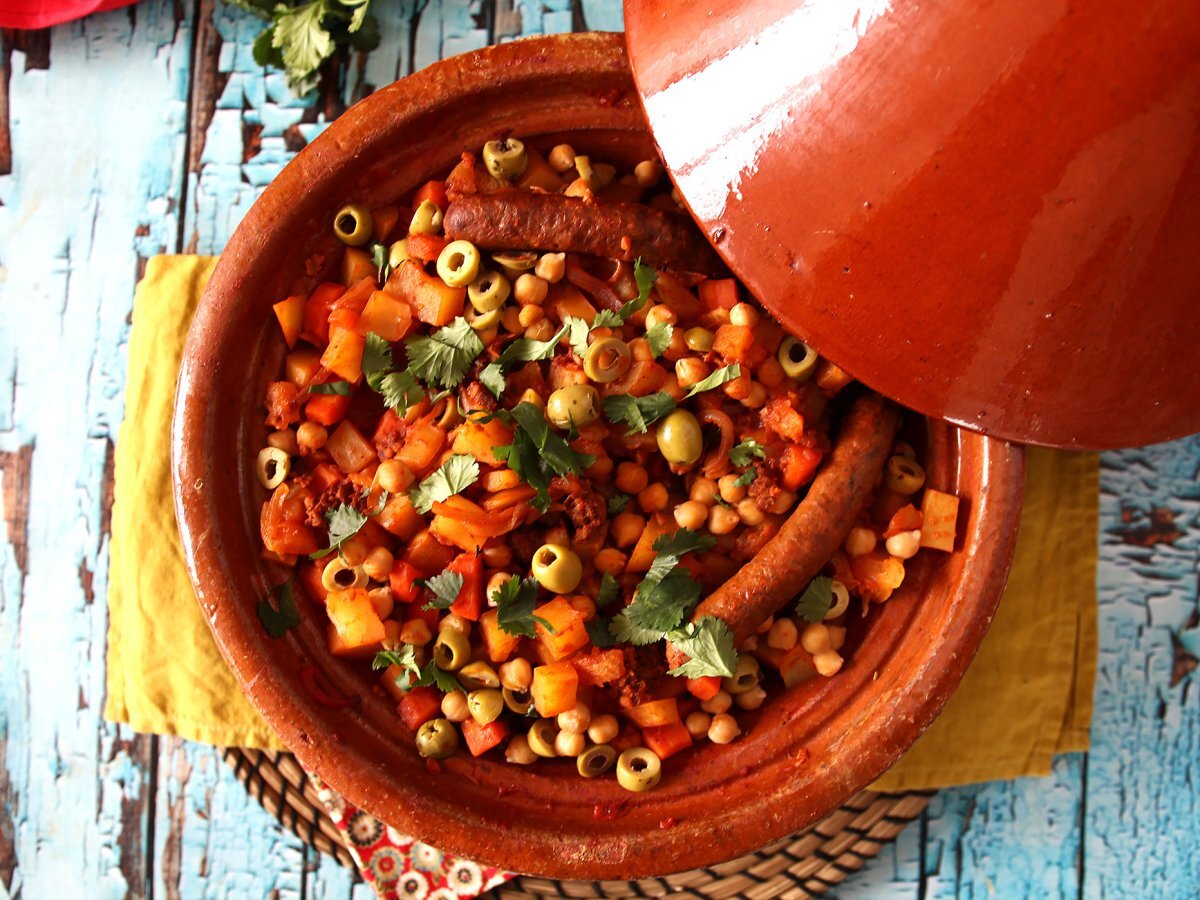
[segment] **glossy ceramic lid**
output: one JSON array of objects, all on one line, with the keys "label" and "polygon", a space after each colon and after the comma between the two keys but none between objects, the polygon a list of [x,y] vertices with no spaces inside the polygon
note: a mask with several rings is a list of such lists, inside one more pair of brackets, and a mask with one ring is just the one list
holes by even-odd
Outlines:
[{"label": "glossy ceramic lid", "polygon": [[1061,447],[1106,448],[1165,440],[1200,430],[1200,4],[1193,0],[1128,0],[895,3],[890,0],[768,0],[723,4],[690,0],[626,0],[627,46],[648,119],[680,193],[732,269],[785,325],[864,383],[921,412],[1006,439]]}]

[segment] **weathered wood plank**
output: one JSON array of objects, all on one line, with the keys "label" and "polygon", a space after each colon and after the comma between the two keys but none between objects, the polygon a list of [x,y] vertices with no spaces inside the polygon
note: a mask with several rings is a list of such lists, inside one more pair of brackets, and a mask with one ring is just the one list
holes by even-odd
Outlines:
[{"label": "weathered wood plank", "polygon": [[106,612],[103,601],[107,580],[108,496],[102,486],[122,409],[127,321],[139,256],[173,246],[179,194],[191,19],[187,9],[162,1],[6,42],[7,111],[12,153],[11,173],[0,177],[0,251],[5,269],[0,291],[5,326],[0,332],[0,430],[6,512],[0,555],[0,642],[7,649],[0,663],[5,808],[0,820],[0,873],[10,895],[58,896],[75,889],[96,897],[145,896],[147,883],[146,829],[152,739],[102,722]]}]

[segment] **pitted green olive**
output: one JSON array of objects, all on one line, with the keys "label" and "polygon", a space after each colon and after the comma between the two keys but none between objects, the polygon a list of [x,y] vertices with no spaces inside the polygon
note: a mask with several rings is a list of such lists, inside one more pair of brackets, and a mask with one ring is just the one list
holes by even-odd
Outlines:
[{"label": "pitted green olive", "polygon": [[664,458],[673,465],[688,466],[696,462],[703,452],[703,438],[700,425],[695,415],[686,410],[677,409],[659,423],[656,433],[658,447]]},{"label": "pitted green olive", "polygon": [[617,380],[628,372],[631,366],[631,352],[627,343],[617,337],[606,337],[595,341],[586,351],[583,361],[584,371],[588,378],[597,383],[607,384]]},{"label": "pitted green olive", "polygon": [[496,720],[504,710],[504,703],[500,691],[495,689],[474,690],[467,695],[467,704],[472,717],[479,725],[486,725]]},{"label": "pitted green olive", "polygon": [[649,790],[658,784],[661,778],[661,759],[652,751],[643,747],[633,747],[621,753],[617,761],[617,779],[621,786],[630,791],[639,792]]},{"label": "pitted green olive", "polygon": [[758,684],[761,678],[761,669],[757,659],[748,653],[741,653],[733,677],[722,678],[722,688],[731,694],[738,694],[746,692]]},{"label": "pitted green olive", "polygon": [[508,298],[512,288],[507,278],[502,274],[490,271],[483,271],[468,286],[468,298],[473,308],[480,314],[485,314],[500,309]]},{"label": "pitted green olive", "polygon": [[357,588],[365,588],[368,582],[368,578],[362,566],[351,566],[343,559],[339,557],[329,562],[322,571],[322,586],[328,591],[344,591]]},{"label": "pitted green olive", "polygon": [[595,777],[605,773],[614,765],[617,759],[617,751],[608,744],[592,746],[577,757],[577,769],[580,775],[587,777]]},{"label": "pitted green olive", "polygon": [[558,755],[554,745],[558,730],[556,723],[553,719],[538,719],[530,728],[527,735],[527,740],[530,747],[538,756],[552,758]]},{"label": "pitted green olive", "polygon": [[497,141],[488,141],[483,148],[483,160],[488,171],[493,177],[503,179],[515,179],[525,171],[528,161],[527,153],[523,142],[513,138]]},{"label": "pitted green olive", "polygon": [[793,337],[789,336],[783,340],[777,352],[777,358],[786,375],[799,382],[806,381],[813,373],[819,360],[817,353],[809,346]]},{"label": "pitted green olive", "polygon": [[469,641],[466,635],[459,631],[447,629],[440,632],[434,645],[432,653],[432,658],[436,666],[445,671],[456,671],[462,668],[469,660],[471,651]]},{"label": "pitted green olive", "polygon": [[924,469],[916,460],[898,454],[889,458],[885,466],[884,474],[887,487],[898,493],[906,495],[912,494],[919,490],[924,485],[926,477]]},{"label": "pitted green olive", "polygon": [[467,240],[455,240],[446,245],[439,255],[436,264],[437,271],[443,282],[450,287],[466,287],[477,278],[480,266],[480,255],[478,249]]},{"label": "pitted green olive", "polygon": [[458,672],[458,678],[461,684],[469,690],[475,690],[499,687],[499,678],[493,667],[488,663],[481,660],[469,663],[461,668]]},{"label": "pitted green olive", "polygon": [[373,229],[373,219],[371,213],[366,207],[359,204],[349,204],[340,209],[335,216],[333,225],[335,234],[344,244],[355,247],[363,245],[370,239]]},{"label": "pitted green olive", "polygon": [[509,688],[503,688],[501,692],[506,707],[513,712],[523,716],[528,715],[533,711],[534,707],[532,698],[528,691],[516,691]]},{"label": "pitted green olive", "polygon": [[575,590],[582,579],[583,570],[581,561],[578,555],[565,545],[547,543],[539,547],[535,552],[532,559],[532,573],[537,580],[546,590],[562,595]]},{"label": "pitted green olive", "polygon": [[436,759],[445,759],[452,755],[458,746],[458,734],[453,724],[447,718],[437,718],[426,722],[420,726],[417,732],[415,741],[418,752],[422,757]]},{"label": "pitted green olive", "polygon": [[546,406],[546,413],[551,422],[558,428],[566,430],[572,427],[579,428],[595,422],[599,418],[600,400],[597,390],[589,385],[573,384],[555,390],[550,396]]}]

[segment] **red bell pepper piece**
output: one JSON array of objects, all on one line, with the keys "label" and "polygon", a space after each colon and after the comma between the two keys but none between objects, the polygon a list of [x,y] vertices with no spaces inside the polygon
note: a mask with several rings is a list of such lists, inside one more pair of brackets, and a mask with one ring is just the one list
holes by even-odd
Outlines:
[{"label": "red bell pepper piece", "polygon": [[412,205],[415,210],[423,200],[429,199],[433,202],[444,212],[449,204],[445,181],[431,180],[416,191],[413,197]]},{"label": "red bell pepper piece", "polygon": [[323,346],[328,340],[328,317],[334,303],[345,291],[345,286],[336,283],[328,282],[317,286],[309,297],[305,305],[302,334],[317,346]]},{"label": "red bell pepper piece", "polygon": [[737,282],[733,279],[710,279],[700,283],[697,288],[700,299],[710,310],[720,308],[728,310],[739,303],[737,287]]},{"label": "red bell pepper piece", "polygon": [[688,692],[701,701],[711,700],[721,690],[721,680],[719,676],[703,676],[696,678],[687,678],[686,685]]},{"label": "red bell pepper piece", "polygon": [[317,394],[310,397],[305,406],[305,414],[311,420],[325,426],[332,426],[339,422],[346,416],[352,400],[352,396],[333,394]]},{"label": "red bell pepper piece", "polygon": [[509,727],[503,722],[498,720],[485,725],[478,724],[474,719],[469,718],[461,723],[461,729],[468,749],[473,756],[477,757],[498,745],[509,735]]},{"label": "red bell pepper piece", "polygon": [[463,585],[450,609],[451,613],[472,621],[478,621],[485,608],[483,569],[482,556],[476,552],[459,554],[446,569],[463,576]]},{"label": "red bell pepper piece", "polygon": [[442,696],[441,692],[435,688],[426,686],[413,688],[399,704],[399,712],[402,720],[407,727],[415,732],[421,725],[440,715]]},{"label": "red bell pepper piece", "polygon": [[414,566],[403,560],[395,560],[389,578],[389,584],[394,600],[401,603],[414,603],[421,594],[421,587],[415,583],[417,579],[423,578],[422,573]]}]

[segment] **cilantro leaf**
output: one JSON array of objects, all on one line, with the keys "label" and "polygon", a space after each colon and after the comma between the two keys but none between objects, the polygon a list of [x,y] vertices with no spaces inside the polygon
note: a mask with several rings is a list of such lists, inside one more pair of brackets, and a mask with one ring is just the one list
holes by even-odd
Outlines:
[{"label": "cilantro leaf", "polygon": [[538,595],[538,581],[531,577],[523,579],[513,575],[490,596],[496,602],[497,614],[497,624],[500,630],[507,634],[532,638],[537,636],[535,624],[542,624],[548,631],[555,632],[554,628],[545,620],[533,615]]},{"label": "cilantro leaf", "polygon": [[456,387],[462,382],[474,361],[485,350],[482,341],[466,320],[460,315],[452,323],[426,336],[406,340],[409,362],[409,370],[413,376],[443,389]]},{"label": "cilantro leaf", "polygon": [[624,423],[628,426],[627,435],[646,433],[648,426],[672,412],[676,407],[676,402],[671,395],[663,391],[655,393],[640,397],[624,395],[612,395],[605,398],[603,404],[605,414],[612,423]]},{"label": "cilantro leaf", "polygon": [[651,583],[646,579],[638,586],[634,601],[622,613],[633,627],[656,632],[660,638],[670,631],[679,626],[700,600],[701,587],[685,569],[673,568],[658,580]]},{"label": "cilantro leaf", "polygon": [[[371,246],[371,255],[372,263],[376,266],[377,276],[377,280],[382,283],[386,281],[390,274],[392,269],[389,259],[389,248],[385,245],[381,243],[373,243]],[[360,9],[365,10],[365,3]]]},{"label": "cilantro leaf", "polygon": [[372,331],[366,337],[361,366],[365,379],[371,388],[378,391],[384,378],[393,366],[391,343]]},{"label": "cilantro leaf", "polygon": [[755,482],[759,474],[757,468],[752,466],[748,468],[738,476],[734,483],[735,487],[747,487]]},{"label": "cilantro leaf", "polygon": [[451,693],[457,691],[465,691],[462,685],[454,675],[439,668],[431,659],[420,669],[420,677],[408,687],[402,683],[401,687],[405,689],[411,689],[411,687],[434,686],[444,693]]},{"label": "cilantro leaf", "polygon": [[634,314],[639,311],[645,306],[652,288],[658,277],[658,272],[648,265],[644,265],[639,256],[634,265],[634,274],[639,293],[637,297],[623,304],[619,311],[604,310],[598,313],[592,324],[592,328],[607,327],[621,327]]},{"label": "cilantro leaf", "polygon": [[796,615],[810,623],[821,622],[833,604],[832,578],[825,576],[818,576],[813,579],[799,598],[796,605]]},{"label": "cilantro leaf", "polygon": [[588,322],[579,317],[567,315],[564,319],[564,325],[568,330],[567,340],[575,353],[581,358],[586,354],[588,347],[588,337],[591,327]]},{"label": "cilantro leaf", "polygon": [[479,465],[473,457],[463,454],[456,454],[451,456],[434,472],[421,481],[417,486],[408,493],[413,507],[418,513],[429,513],[434,503],[442,502],[451,496],[459,493],[477,481],[480,475]]},{"label": "cilantro leaf", "polygon": [[526,482],[538,491],[533,503],[544,512],[550,503],[548,491],[551,473],[561,475],[580,474],[595,462],[595,457],[572,450],[564,438],[551,430],[541,410],[531,403],[523,402],[511,410],[500,410],[484,419],[499,418],[515,426],[513,443],[496,447],[492,450],[497,458],[505,462]]},{"label": "cilantro leaf", "polygon": [[329,547],[315,552],[309,555],[309,559],[319,559],[339,549],[344,542],[358,533],[368,520],[368,516],[349,505],[343,503],[327,511],[326,516],[328,524]]},{"label": "cilantro leaf", "polygon": [[585,624],[591,644],[595,647],[601,649],[609,648],[617,643],[610,629],[610,620],[601,616],[596,616]]},{"label": "cilantro leaf", "polygon": [[626,507],[632,498],[629,494],[617,493],[608,499],[608,512],[609,516],[614,516],[622,512]]},{"label": "cilantro leaf", "polygon": [[688,399],[702,392],[714,389],[739,377],[741,373],[740,364],[735,363],[731,365],[719,368],[706,378],[691,387],[684,399]]},{"label": "cilantro leaf", "polygon": [[326,395],[336,395],[349,396],[352,392],[350,384],[347,381],[342,380],[325,383],[309,385],[309,394]]},{"label": "cilantro leaf", "polygon": [[674,329],[671,324],[664,322],[659,322],[647,329],[645,337],[653,357],[657,358],[667,349],[673,337]]},{"label": "cilantro leaf", "polygon": [[652,548],[657,553],[643,582],[660,578],[676,566],[682,556],[692,552],[709,550],[716,545],[716,538],[710,534],[701,534],[691,529],[681,528],[673,534],[660,536],[653,542]]},{"label": "cilantro leaf", "polygon": [[425,610],[437,609],[441,610],[448,609],[456,600],[464,585],[464,576],[460,573],[447,570],[433,577],[419,581],[421,585],[429,590],[435,596],[424,606]]},{"label": "cilantro leaf", "polygon": [[372,670],[380,670],[395,665],[404,670],[406,674],[419,677],[421,669],[416,660],[416,646],[411,644],[404,644],[397,650],[382,650],[377,652],[372,662]]},{"label": "cilantro leaf", "polygon": [[620,591],[620,587],[615,577],[608,572],[604,572],[602,576],[601,582],[596,600],[596,604],[597,608],[603,608],[609,605],[618,598]]},{"label": "cilantro leaf", "polygon": [[313,0],[291,9],[283,3],[276,5],[274,16],[274,27],[271,43],[272,47],[281,51],[289,86],[296,89],[303,85],[315,74],[321,63],[333,53],[334,43],[332,36],[322,23],[326,8],[326,0]]},{"label": "cilantro leaf", "polygon": [[731,448],[728,455],[734,466],[739,468],[750,465],[755,458],[765,458],[765,449],[762,444],[752,439],[746,439]]},{"label": "cilantro leaf", "polygon": [[[301,621],[293,596],[290,580],[272,590],[267,597],[258,603],[256,609],[259,620],[270,637],[279,638]],[[278,590],[277,608],[270,603],[270,595]]]},{"label": "cilantro leaf", "polygon": [[498,398],[502,395],[505,385],[503,375],[504,370],[517,362],[528,362],[545,360],[550,358],[560,340],[568,334],[569,326],[565,325],[548,340],[542,341],[522,337],[511,342],[501,353],[499,357],[484,368],[480,375],[480,381]]},{"label": "cilantro leaf", "polygon": [[641,646],[651,644],[663,639],[665,632],[657,629],[640,627],[629,620],[628,609],[612,618],[609,624],[610,633],[618,642]]},{"label": "cilantro leaf", "polygon": [[381,378],[378,390],[382,394],[385,404],[400,416],[404,416],[410,407],[416,405],[427,393],[408,369],[400,372],[393,372]]},{"label": "cilantro leaf", "polygon": [[683,628],[669,634],[668,638],[677,649],[689,656],[688,662],[669,670],[669,674],[679,677],[694,678],[708,676],[733,677],[737,663],[737,654],[734,648],[733,635],[728,625],[721,619],[711,616],[704,616],[696,623],[689,623]]}]

